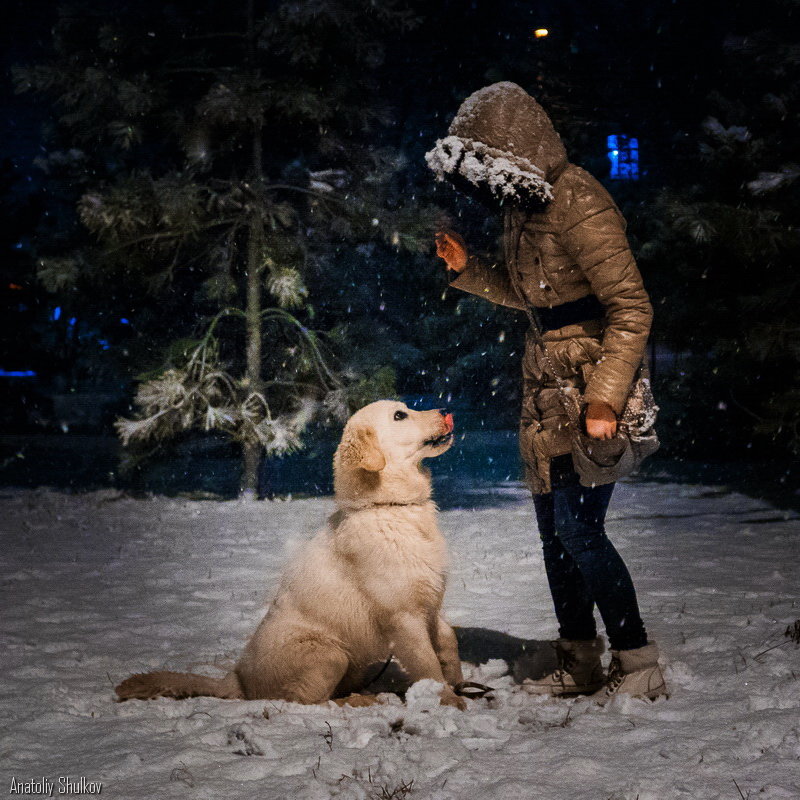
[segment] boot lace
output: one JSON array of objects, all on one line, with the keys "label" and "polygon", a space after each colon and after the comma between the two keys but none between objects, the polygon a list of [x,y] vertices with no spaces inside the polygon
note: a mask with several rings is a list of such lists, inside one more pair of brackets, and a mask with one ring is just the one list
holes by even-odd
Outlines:
[{"label": "boot lace", "polygon": [[572,671],[575,667],[576,661],[574,654],[559,647],[557,642],[550,643],[554,648],[556,652],[557,662],[557,666],[553,673],[554,680],[564,684],[567,676],[571,676]]},{"label": "boot lace", "polygon": [[616,658],[612,658],[609,667],[606,683],[606,694],[611,695],[615,694],[624,680],[625,674],[622,669],[620,660]]}]

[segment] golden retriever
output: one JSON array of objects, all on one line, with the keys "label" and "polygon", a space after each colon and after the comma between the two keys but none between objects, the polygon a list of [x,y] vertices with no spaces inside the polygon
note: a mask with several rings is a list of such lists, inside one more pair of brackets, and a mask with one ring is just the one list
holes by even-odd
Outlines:
[{"label": "golden retriever", "polygon": [[201,696],[249,699],[281,699],[309,704],[335,699],[360,705],[369,700],[348,697],[366,688],[377,665],[395,657],[411,682],[428,678],[443,683],[441,702],[463,709],[464,703],[452,688],[463,681],[455,634],[441,614],[446,568],[446,544],[436,520],[429,472],[421,467],[422,459],[441,455],[453,444],[453,417],[438,410],[415,411],[398,401],[378,401],[359,410],[349,419],[334,458],[334,480],[337,511],[287,568],[271,606],[231,672],[221,678],[165,671],[131,676],[116,687],[117,699]]}]

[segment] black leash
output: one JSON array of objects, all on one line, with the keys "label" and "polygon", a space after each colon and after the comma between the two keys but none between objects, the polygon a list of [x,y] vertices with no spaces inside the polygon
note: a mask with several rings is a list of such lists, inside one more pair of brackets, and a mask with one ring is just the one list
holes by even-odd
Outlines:
[{"label": "black leash", "polygon": [[456,695],[472,699],[477,699],[485,696],[494,691],[494,688],[480,683],[469,681],[462,681],[453,687]]},{"label": "black leash", "polygon": [[378,681],[381,678],[388,668],[393,658],[393,654],[390,654],[388,658],[374,677],[363,687],[362,691]]}]

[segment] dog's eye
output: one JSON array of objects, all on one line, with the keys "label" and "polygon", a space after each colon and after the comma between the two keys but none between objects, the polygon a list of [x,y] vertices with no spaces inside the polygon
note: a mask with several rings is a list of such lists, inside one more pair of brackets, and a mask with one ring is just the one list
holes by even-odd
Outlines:
[{"label": "dog's eye", "polygon": [[408,417],[408,413],[399,410],[395,412],[394,416],[394,420],[399,421],[404,419]]}]

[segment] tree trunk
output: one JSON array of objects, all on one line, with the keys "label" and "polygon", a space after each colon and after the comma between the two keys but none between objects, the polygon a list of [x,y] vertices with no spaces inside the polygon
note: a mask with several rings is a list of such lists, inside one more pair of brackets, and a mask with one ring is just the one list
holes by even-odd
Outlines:
[{"label": "tree trunk", "polygon": [[[261,374],[262,351],[261,286],[261,275],[263,267],[263,252],[264,228],[260,208],[252,214],[249,230],[247,258],[246,307],[246,366],[245,381],[248,392],[260,392],[264,389]],[[258,499],[258,475],[263,449],[259,443],[248,442],[243,445],[243,469],[241,491],[242,499]]]},{"label": "tree trunk", "polygon": [[260,445],[246,442],[243,446],[243,454],[242,475],[240,493],[240,499],[249,501],[258,499],[258,479],[259,471],[262,455],[262,449]]},{"label": "tree trunk", "polygon": [[[263,384],[261,373],[262,349],[262,321],[261,280],[264,263],[264,241],[265,235],[261,203],[263,176],[262,145],[263,122],[259,119],[253,127],[250,177],[256,197],[250,219],[248,236],[246,298],[246,366],[245,381],[248,392],[262,392]],[[243,463],[240,498],[253,500],[258,499],[258,479],[263,450],[260,444],[247,441],[243,446]],[[255,71],[255,25],[253,0],[247,0],[247,37],[248,41],[247,60],[251,68]]]}]

